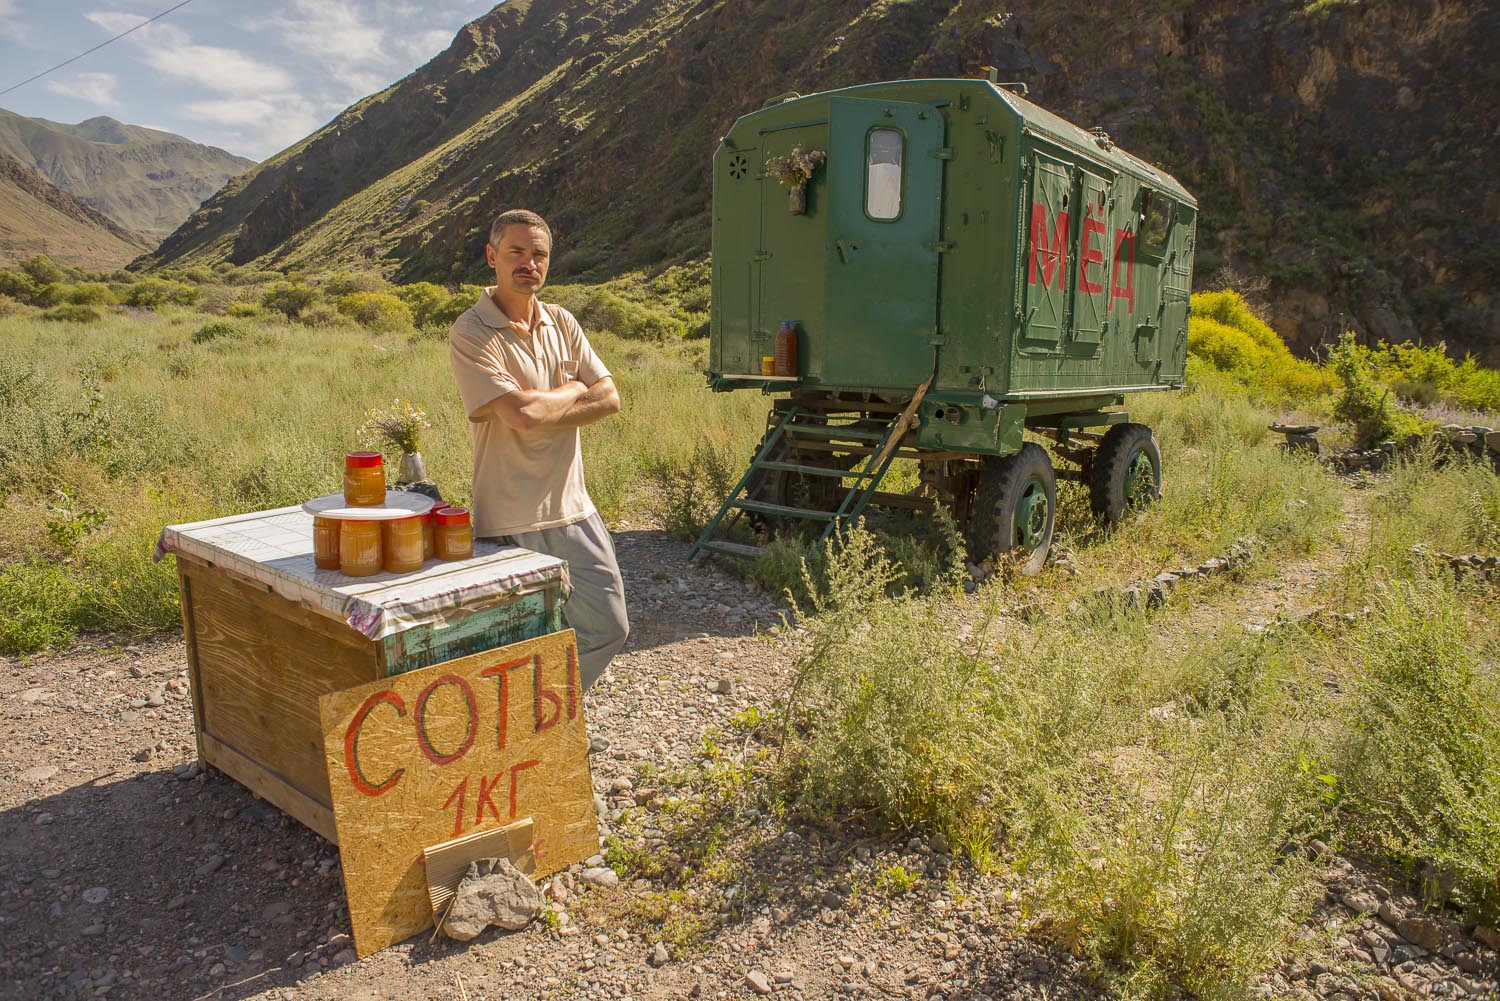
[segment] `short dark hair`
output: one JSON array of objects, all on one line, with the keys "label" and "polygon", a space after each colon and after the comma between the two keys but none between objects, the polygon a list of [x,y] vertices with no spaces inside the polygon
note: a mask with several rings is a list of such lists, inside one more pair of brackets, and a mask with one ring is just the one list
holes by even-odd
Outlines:
[{"label": "short dark hair", "polygon": [[490,231],[489,242],[493,247],[506,227],[513,225],[522,225],[541,228],[546,232],[550,241],[552,237],[551,229],[546,222],[540,215],[533,211],[525,209],[512,209],[501,213],[494,219]]}]

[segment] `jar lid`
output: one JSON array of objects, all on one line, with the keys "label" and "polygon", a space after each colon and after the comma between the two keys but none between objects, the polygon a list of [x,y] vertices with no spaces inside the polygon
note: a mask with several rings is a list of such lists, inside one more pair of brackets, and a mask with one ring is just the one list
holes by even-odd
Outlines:
[{"label": "jar lid", "polygon": [[353,468],[362,468],[381,467],[383,463],[382,452],[352,452],[346,454],[345,461],[346,467]]},{"label": "jar lid", "polygon": [[434,510],[434,517],[437,524],[442,525],[457,525],[468,524],[470,519],[469,511],[465,508],[449,506]]}]

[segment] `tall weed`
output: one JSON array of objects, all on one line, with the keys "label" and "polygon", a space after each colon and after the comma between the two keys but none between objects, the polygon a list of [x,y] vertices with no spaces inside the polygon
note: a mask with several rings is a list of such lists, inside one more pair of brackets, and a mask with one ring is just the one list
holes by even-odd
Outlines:
[{"label": "tall weed", "polygon": [[1339,746],[1340,771],[1351,811],[1351,833],[1367,848],[1387,854],[1421,877],[1433,902],[1448,896],[1486,921],[1500,918],[1500,666],[1500,610],[1492,596],[1455,586],[1450,577],[1420,576],[1383,586],[1374,597],[1373,614],[1339,641],[1350,670],[1351,690],[1345,709],[1349,738]]},{"label": "tall weed", "polygon": [[[786,715],[789,736],[781,776],[793,801],[821,813],[876,810],[897,824],[932,823],[987,865],[1003,859],[1028,867],[1050,932],[1086,955],[1128,995],[1161,998],[1186,989],[1204,996],[1231,996],[1280,955],[1308,903],[1309,867],[1282,848],[1327,824],[1328,786],[1306,767],[1305,714],[1296,712],[1265,651],[1241,637],[1236,627],[1199,638],[1203,650],[1185,670],[1139,614],[1109,608],[1023,627],[1001,615],[1002,590],[993,588],[960,626],[946,597],[891,591],[899,571],[869,533],[860,529],[827,556],[824,580],[806,582],[811,601],[795,650],[796,676]],[[1160,698],[1180,708],[1159,718],[1146,711]]]}]

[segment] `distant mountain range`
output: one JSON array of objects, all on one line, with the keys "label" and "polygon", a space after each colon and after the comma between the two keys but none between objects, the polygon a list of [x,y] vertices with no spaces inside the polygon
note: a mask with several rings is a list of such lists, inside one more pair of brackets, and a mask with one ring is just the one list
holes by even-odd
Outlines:
[{"label": "distant mountain range", "polygon": [[95,117],[71,126],[0,110],[0,149],[125,228],[159,239],[173,231],[195,211],[203,201],[221,189],[228,180],[254,166],[254,161],[162,131],[121,123],[109,117]]},{"label": "distant mountain range", "polygon": [[121,267],[155,245],[156,240],[127,230],[7,154],[0,151],[0,265],[10,265],[42,253],[59,263],[81,266],[95,271]]},{"label": "distant mountain range", "polygon": [[1491,0],[1052,0],[913,2],[854,0],[509,0],[461,29],[450,48],[400,82],[359,102],[307,139],[228,182],[142,265],[219,262],[318,270],[340,265],[382,270],[402,280],[473,281],[484,276],[483,237],[495,211],[522,204],[545,213],[558,235],[556,278],[588,277],[698,255],[709,250],[710,157],[731,122],[773,96],[898,78],[974,76],[985,64],[1030,87],[1030,99],[1084,127],[1101,126],[1125,149],[1174,173],[1201,201],[1197,282],[1270,279],[1267,306],[1276,328],[1307,350],[1351,328],[1371,339],[1442,338],[1500,364],[1500,199],[1494,180],[1500,147],[1500,65],[1485,39],[1500,38],[1500,12]]}]

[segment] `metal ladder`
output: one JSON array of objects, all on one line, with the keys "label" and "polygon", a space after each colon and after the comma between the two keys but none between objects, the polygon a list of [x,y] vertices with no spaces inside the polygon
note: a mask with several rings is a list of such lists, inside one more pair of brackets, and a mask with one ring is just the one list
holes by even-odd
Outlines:
[{"label": "metal ladder", "polygon": [[[844,423],[833,423],[829,415],[792,405],[766,438],[749,467],[688,552],[689,560],[701,550],[754,559],[762,554],[763,547],[737,543],[713,537],[728,515],[727,529],[745,512],[824,523],[818,544],[858,521],[894,460],[921,397],[920,392],[903,412],[885,421],[879,418],[855,418]],[[745,493],[758,470],[853,480],[837,509],[833,511],[789,506],[750,499]],[[784,438],[789,442],[806,441],[810,446],[831,452],[853,450],[867,453],[862,468],[841,469],[770,459]],[[868,445],[842,447],[833,443],[841,441],[864,442]]]}]

